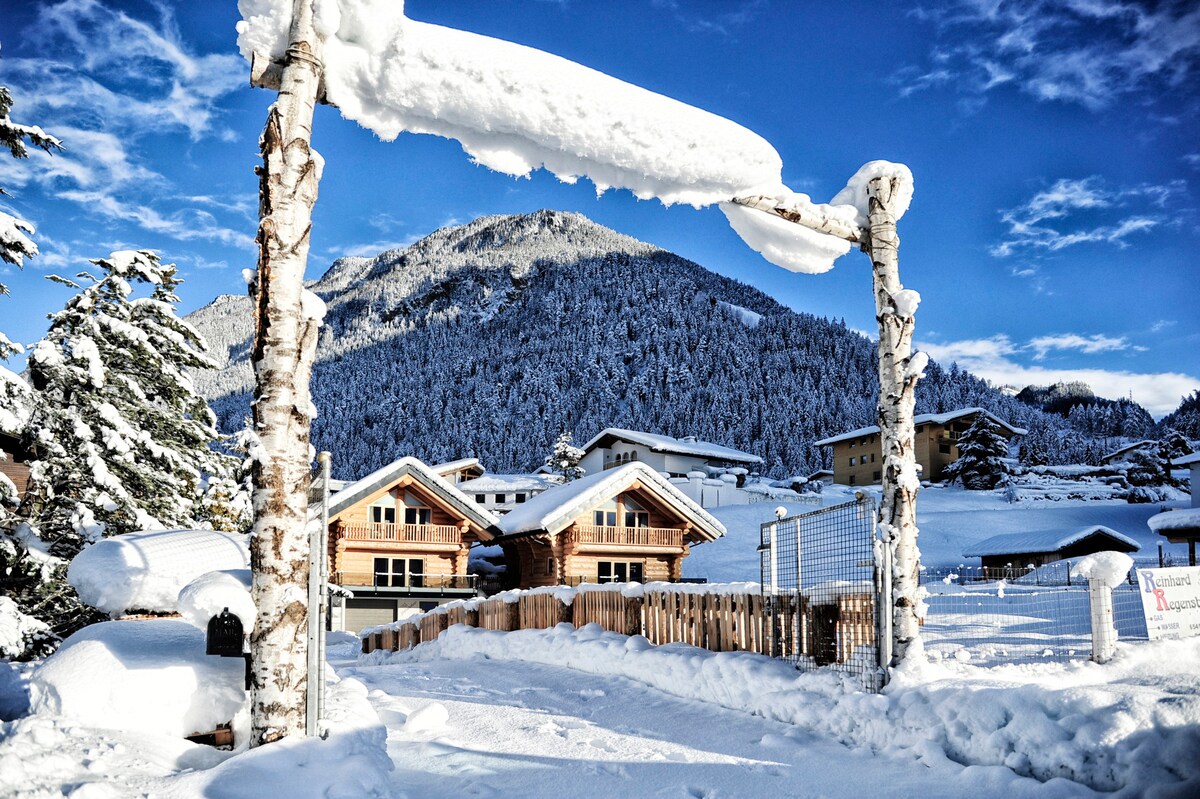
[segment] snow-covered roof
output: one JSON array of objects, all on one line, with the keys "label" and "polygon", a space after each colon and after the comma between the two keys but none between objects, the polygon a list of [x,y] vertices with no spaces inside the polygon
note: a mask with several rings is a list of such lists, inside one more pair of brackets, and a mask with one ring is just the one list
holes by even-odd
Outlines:
[{"label": "snow-covered roof", "polygon": [[483,469],[478,458],[470,457],[472,458],[464,458],[448,462],[437,464],[430,467],[434,472],[441,476],[445,476],[469,468],[475,467],[483,471]]},{"label": "snow-covered roof", "polygon": [[[1013,426],[990,412],[978,407],[971,407],[939,414],[924,414],[915,416],[913,425],[932,424],[944,425],[956,420],[981,413],[985,413],[994,421],[1013,435],[1023,436],[1027,434],[1028,430]],[[850,431],[814,442],[815,446],[825,446],[848,440],[879,433],[879,426],[869,426]]]},{"label": "snow-covered roof", "polygon": [[248,536],[207,530],[166,530],[125,534],[101,540],[82,550],[73,560],[68,570],[68,580],[84,602],[112,615],[119,615],[129,610],[175,612],[180,590],[202,574],[213,571],[248,568],[249,564]]},{"label": "snow-covered roof", "polygon": [[605,428],[582,447],[587,452],[599,446],[609,446],[614,439],[645,446],[655,452],[689,455],[714,460],[744,463],[762,464],[762,457],[717,444],[698,440],[693,437],[677,438],[664,435],[618,428]]},{"label": "snow-covered roof", "polygon": [[[1200,463],[1200,452],[1196,452],[1188,455],[1181,456],[1172,460],[1171,463],[1175,466],[1185,466]],[[1200,490],[1200,489],[1192,489],[1195,490]]]},{"label": "snow-covered roof", "polygon": [[1141,546],[1131,538],[1108,527],[1101,525],[1093,525],[1072,531],[1068,530],[1056,529],[997,535],[975,543],[962,553],[964,557],[975,557],[1056,552],[1068,546],[1096,535],[1105,535],[1128,547],[1128,551],[1137,551]]},{"label": "snow-covered roof", "polygon": [[466,494],[477,493],[482,493],[524,491],[542,491],[557,486],[559,482],[546,475],[534,474],[485,474],[480,477],[460,482],[457,487]]},{"label": "snow-covered roof", "polygon": [[463,492],[440,476],[430,467],[415,457],[405,456],[349,485],[330,497],[329,516],[333,517],[358,502],[384,489],[389,488],[405,476],[411,476],[482,530],[487,532],[496,522],[496,518],[470,500]]},{"label": "snow-covered roof", "polygon": [[1194,533],[1200,533],[1200,508],[1194,507],[1163,512],[1149,518],[1146,522],[1152,531],[1165,535],[1190,529]]},{"label": "snow-covered roof", "polygon": [[556,535],[573,522],[580,514],[628,489],[635,483],[639,482],[659,498],[686,516],[693,525],[693,529],[709,540],[725,535],[724,525],[644,463],[633,462],[623,466],[589,475],[545,491],[530,499],[500,519],[498,525],[504,535],[542,531]]},{"label": "snow-covered roof", "polygon": [[1148,446],[1157,446],[1157,442],[1149,439],[1131,443],[1127,445],[1102,456],[1101,461],[1108,462],[1117,459],[1137,449]]}]

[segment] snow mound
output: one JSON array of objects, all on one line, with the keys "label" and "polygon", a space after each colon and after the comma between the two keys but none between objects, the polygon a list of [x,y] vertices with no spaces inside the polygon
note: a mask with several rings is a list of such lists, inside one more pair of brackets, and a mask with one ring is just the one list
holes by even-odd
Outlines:
[{"label": "snow mound", "polygon": [[31,680],[31,711],[36,714],[60,716],[86,726],[178,736],[207,731],[231,720],[244,705],[244,661],[239,658],[224,658],[205,655],[205,634],[184,622],[167,619],[104,622],[89,626],[66,639],[58,650],[34,671]]},{"label": "snow mound", "polygon": [[404,731],[409,733],[434,732],[445,728],[449,719],[449,711],[444,705],[438,702],[433,702],[410,713],[407,717],[403,727]]},{"label": "snow mound", "polygon": [[169,530],[126,534],[102,540],[84,549],[72,562],[68,571],[68,580],[85,603],[113,616],[132,610],[159,612],[175,612],[180,589],[196,578],[210,571],[247,568],[249,564],[248,542],[244,535],[202,530]]},{"label": "snow mound", "polygon": [[1133,566],[1133,559],[1127,554],[1114,551],[1105,551],[1091,554],[1083,557],[1076,562],[1075,569],[1077,574],[1090,580],[1096,580],[1110,587],[1120,584]]},{"label": "snow mound", "polygon": [[177,609],[185,621],[206,632],[209,620],[227,608],[242,621],[244,628],[248,629],[253,626],[257,611],[250,595],[251,572],[248,568],[209,572],[188,583],[178,594]]}]

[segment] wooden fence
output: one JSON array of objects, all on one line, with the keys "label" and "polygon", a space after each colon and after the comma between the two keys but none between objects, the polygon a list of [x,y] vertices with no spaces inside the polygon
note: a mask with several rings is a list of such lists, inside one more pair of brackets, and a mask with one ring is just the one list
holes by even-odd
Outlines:
[{"label": "wooden fence", "polygon": [[793,595],[772,598],[753,593],[703,593],[692,591],[648,590],[641,596],[626,596],[615,590],[587,590],[577,592],[569,603],[552,592],[523,593],[513,602],[500,597],[477,601],[473,607],[457,603],[389,627],[375,630],[362,638],[362,651],[401,651],[435,639],[449,627],[458,624],[496,631],[551,628],[562,622],[580,627],[593,622],[608,631],[629,635],[643,635],[653,644],[685,643],[715,652],[746,651],[795,660],[810,659],[817,665],[850,662],[856,648],[875,644],[874,596],[867,594],[844,595],[826,604],[811,604],[807,599]]}]

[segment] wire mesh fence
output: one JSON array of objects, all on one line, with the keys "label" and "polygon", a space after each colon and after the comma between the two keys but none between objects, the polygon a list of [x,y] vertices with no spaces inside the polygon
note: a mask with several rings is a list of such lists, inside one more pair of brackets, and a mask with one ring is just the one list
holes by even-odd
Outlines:
[{"label": "wire mesh fence", "polygon": [[761,577],[770,629],[772,655],[788,660],[804,671],[824,667],[852,675],[867,689],[876,690],[882,685],[877,643],[879,626],[877,597],[880,589],[874,554],[875,501],[864,495],[855,501],[766,523],[761,526]]},{"label": "wire mesh fence", "polygon": [[[1064,561],[1013,571],[967,567],[926,571],[921,582],[927,593],[922,635],[927,652],[936,657],[946,657],[982,665],[999,665],[1004,663],[1062,661],[1088,658],[1092,650],[1088,582],[1071,573],[1070,563]],[[1135,570],[1131,570],[1129,579],[1113,589],[1113,612],[1119,640],[1146,640],[1147,634]]]}]

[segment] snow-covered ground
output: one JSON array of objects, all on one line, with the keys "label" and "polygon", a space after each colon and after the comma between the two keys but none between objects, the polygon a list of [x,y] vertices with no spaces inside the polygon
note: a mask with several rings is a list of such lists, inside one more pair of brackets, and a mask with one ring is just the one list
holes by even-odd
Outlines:
[{"label": "snow-covered ground", "polygon": [[330,642],[329,739],[293,739],[247,753],[225,753],[162,734],[104,729],[45,713],[0,725],[0,795],[7,797],[262,797],[545,797],[960,796],[1057,797],[1096,796],[1189,797],[1200,791],[1200,679],[1200,639],[1122,645],[1111,664],[1076,663],[984,669],[956,662],[914,663],[901,671],[881,696],[848,691],[830,674],[799,674],[785,663],[746,653],[717,654],[679,645],[652,648],[643,640],[604,632],[594,626],[504,633],[455,627],[436,642],[405,652],[356,656],[356,639],[340,633]]},{"label": "snow-covered ground", "polygon": [[[1142,546],[1136,557],[1157,557],[1157,544],[1163,538],[1150,530],[1146,521],[1164,508],[1161,504],[1130,504],[1122,500],[1024,499],[1014,503],[1006,502],[1001,491],[966,491],[959,486],[924,486],[917,497],[917,517],[922,564],[931,568],[979,562],[975,559],[965,559],[961,553],[972,543],[997,534],[1054,529],[1072,530],[1100,523],[1132,538]],[[755,581],[760,579],[759,553],[760,525],[774,518],[774,509],[781,504],[791,515],[816,511],[816,507],[783,501],[708,509],[728,529],[726,538],[694,548],[684,563],[684,577],[705,577],[714,582]],[[835,485],[826,487],[822,495],[824,508],[854,499],[854,488]],[[1166,544],[1167,552],[1186,559],[1186,546]],[[864,489],[878,498],[878,487]],[[1185,499],[1168,505],[1185,505]]]}]

